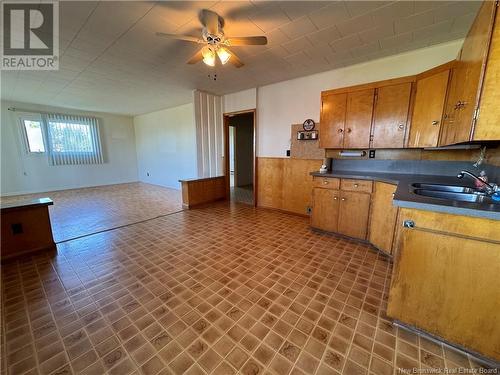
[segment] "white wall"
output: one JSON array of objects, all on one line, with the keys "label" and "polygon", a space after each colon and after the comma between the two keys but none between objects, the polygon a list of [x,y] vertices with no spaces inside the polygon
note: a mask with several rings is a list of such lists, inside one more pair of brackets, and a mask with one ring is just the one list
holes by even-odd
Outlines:
[{"label": "white wall", "polygon": [[[122,183],[137,181],[137,164],[133,123],[133,117],[110,114],[89,112],[63,108],[43,106],[33,104],[1,101],[1,195],[10,195],[41,192],[102,185]],[[51,166],[46,155],[40,155],[34,156],[27,154],[19,129],[20,127],[17,116],[17,112],[8,111],[9,106],[35,111],[52,112],[92,116],[99,118],[101,126],[102,144],[106,163],[96,165],[71,165]]]},{"label": "white wall", "polygon": [[196,131],[195,127],[193,103],[146,114],[134,117],[139,180],[145,182],[173,188],[180,188],[179,179],[192,178],[197,177]]},{"label": "white wall", "polygon": [[[290,125],[296,123],[301,123],[309,117],[319,122],[320,106],[320,93],[324,90],[348,86],[415,74],[446,62],[455,59],[463,41],[459,40],[372,61],[278,83],[257,88],[257,156],[264,157],[285,157],[286,151],[290,146]],[[224,96],[225,102],[229,103],[231,109],[236,108],[240,110],[242,98],[248,98],[250,94],[245,91]]]},{"label": "white wall", "polygon": [[224,113],[228,113],[241,111],[251,109],[255,109],[257,104],[257,89],[255,88],[246,90],[226,95],[224,95],[224,101],[223,99],[224,107]]}]

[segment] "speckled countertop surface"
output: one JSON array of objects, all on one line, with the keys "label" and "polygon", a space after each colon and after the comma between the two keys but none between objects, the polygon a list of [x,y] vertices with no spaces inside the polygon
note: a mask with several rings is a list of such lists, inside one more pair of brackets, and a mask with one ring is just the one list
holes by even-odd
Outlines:
[{"label": "speckled countertop surface", "polygon": [[453,176],[443,176],[414,174],[392,173],[385,173],[365,171],[331,171],[325,174],[317,172],[311,172],[311,175],[323,177],[359,179],[370,180],[397,184],[397,189],[394,197],[393,204],[400,207],[411,208],[433,211],[453,214],[500,220],[500,203],[480,203],[464,202],[440,199],[418,195],[413,192],[412,184],[419,183],[425,183],[451,185],[473,187],[473,183],[470,179],[464,180],[459,179]]}]

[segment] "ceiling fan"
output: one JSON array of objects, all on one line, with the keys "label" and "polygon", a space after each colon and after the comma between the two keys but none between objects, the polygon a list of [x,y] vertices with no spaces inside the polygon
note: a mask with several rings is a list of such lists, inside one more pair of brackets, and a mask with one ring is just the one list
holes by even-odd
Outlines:
[{"label": "ceiling fan", "polygon": [[226,37],[223,30],[225,22],[223,18],[216,13],[207,9],[202,9],[199,14],[199,20],[203,26],[201,38],[183,35],[169,34],[157,32],[156,35],[162,37],[187,41],[205,45],[186,62],[189,64],[194,64],[202,60],[207,66],[216,66],[216,55],[222,64],[229,62],[239,69],[245,64],[238,58],[234,52],[230,51],[227,47],[233,46],[254,45],[267,45],[267,38],[263,36]]}]

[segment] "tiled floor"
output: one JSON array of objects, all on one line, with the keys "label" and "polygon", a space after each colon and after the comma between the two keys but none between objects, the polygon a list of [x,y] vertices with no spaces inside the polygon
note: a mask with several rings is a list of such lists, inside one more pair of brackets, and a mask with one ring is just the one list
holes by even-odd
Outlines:
[{"label": "tiled floor", "polygon": [[411,333],[394,327],[384,314],[392,264],[367,245],[329,235],[311,232],[304,218],[242,205],[231,206],[220,204],[212,207],[182,212],[60,244],[56,255],[45,254],[2,266],[2,371],[9,374],[38,373],[126,374],[131,373],[156,374],[285,374],[399,374],[397,367],[414,368],[476,366],[469,358]]},{"label": "tiled floor", "polygon": [[54,239],[58,242],[109,229],[133,223],[178,211],[182,209],[181,195],[180,191],[159,186],[137,182],[133,183],[67,190],[35,194],[3,197],[2,202],[8,203],[20,200],[44,197],[49,197],[54,201],[54,205],[49,208]]},{"label": "tiled floor", "polygon": [[243,203],[252,205],[253,203],[253,185],[246,185],[244,186],[239,187],[233,186],[232,185],[230,191],[231,197],[231,201]]}]

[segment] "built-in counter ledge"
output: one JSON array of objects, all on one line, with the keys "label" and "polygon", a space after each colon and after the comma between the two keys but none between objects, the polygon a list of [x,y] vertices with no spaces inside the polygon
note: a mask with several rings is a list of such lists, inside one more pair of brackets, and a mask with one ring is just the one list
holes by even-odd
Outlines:
[{"label": "built-in counter ledge", "polygon": [[227,194],[226,177],[224,176],[217,176],[215,177],[208,177],[178,180],[180,181],[182,188],[182,192],[183,208],[190,208],[204,204],[226,199]]},{"label": "built-in counter ledge", "polygon": [[7,203],[2,203],[0,204],[0,208],[2,212],[10,210],[20,209],[24,209],[32,207],[43,206],[49,206],[54,204],[51,198],[37,198],[37,199],[23,200]]},{"label": "built-in counter ledge", "polygon": [[471,181],[460,180],[454,176],[426,175],[395,173],[387,173],[364,171],[331,171],[325,174],[314,171],[309,174],[315,177],[328,178],[360,179],[377,181],[397,185],[396,191],[394,195],[393,204],[399,207],[417,209],[438,212],[496,220],[500,220],[500,203],[495,203],[491,204],[483,203],[462,202],[449,200],[442,200],[415,194],[411,188],[412,184],[417,183],[426,183],[474,187]]}]

